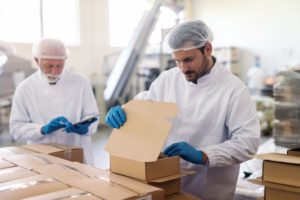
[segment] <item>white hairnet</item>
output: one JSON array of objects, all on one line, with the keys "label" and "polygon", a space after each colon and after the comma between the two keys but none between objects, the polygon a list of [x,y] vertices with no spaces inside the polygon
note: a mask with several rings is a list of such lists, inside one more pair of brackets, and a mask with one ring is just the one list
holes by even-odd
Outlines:
[{"label": "white hairnet", "polygon": [[213,39],[213,35],[211,30],[207,27],[205,23],[200,20],[196,20],[194,21],[190,21],[178,24],[170,31],[169,36],[169,45],[173,52],[175,51],[182,50],[189,50],[203,47],[206,43],[207,42],[211,42]]},{"label": "white hairnet", "polygon": [[54,39],[43,39],[33,45],[32,49],[32,53],[35,58],[55,59],[60,59],[65,60],[67,57],[68,51],[64,44],[60,40]]}]

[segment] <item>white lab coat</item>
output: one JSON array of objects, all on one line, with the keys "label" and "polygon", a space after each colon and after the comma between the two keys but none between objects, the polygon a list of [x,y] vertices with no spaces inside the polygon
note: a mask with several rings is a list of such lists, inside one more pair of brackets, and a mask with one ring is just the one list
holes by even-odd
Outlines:
[{"label": "white lab coat", "polygon": [[179,68],[174,68],[164,72],[153,82],[148,92],[137,95],[136,99],[146,99],[176,103],[179,108],[179,113],[177,117],[173,122],[173,126],[166,143],[165,147],[170,145],[175,142],[186,141],[197,149],[202,150],[208,155],[209,161],[209,166],[200,165],[196,165],[182,160],[182,167],[196,170],[196,175],[183,177],[182,182],[183,191],[193,194],[205,200],[232,200],[234,193],[239,171],[239,163],[243,162],[251,158],[248,156],[255,154],[258,148],[260,131],[259,122],[256,116],[256,111],[247,88],[242,82],[230,72],[216,62],[210,73],[198,79],[197,84],[187,81]]},{"label": "white lab coat", "polygon": [[91,144],[91,135],[97,131],[97,122],[93,123],[89,128],[89,131],[87,135],[81,135],[74,133],[67,133],[62,129],[56,131],[48,135],[41,135],[41,127],[48,123],[53,119],[59,116],[64,116],[72,123],[77,122],[87,117],[98,114],[98,108],[92,90],[91,85],[88,79],[78,74],[68,71],[63,72],[59,81],[54,85],[49,85],[43,78],[40,70],[39,70],[26,79],[16,88],[13,100],[10,122],[10,133],[14,139],[27,141],[28,144],[33,143],[56,143],[82,147],[84,151],[85,162],[92,165],[93,164],[93,160]]}]

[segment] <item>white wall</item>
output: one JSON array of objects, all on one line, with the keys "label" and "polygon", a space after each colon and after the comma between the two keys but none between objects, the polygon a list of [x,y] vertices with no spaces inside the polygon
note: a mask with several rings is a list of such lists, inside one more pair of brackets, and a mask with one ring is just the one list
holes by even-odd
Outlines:
[{"label": "white wall", "polygon": [[242,56],[243,71],[245,76],[246,70],[254,64],[254,55],[261,56],[262,65],[266,70],[268,74],[273,74],[287,65],[293,65],[300,62],[300,0],[209,0],[193,0],[193,18],[204,20],[214,33],[215,38],[213,44],[215,47],[224,46],[235,46],[241,48],[243,53]]}]

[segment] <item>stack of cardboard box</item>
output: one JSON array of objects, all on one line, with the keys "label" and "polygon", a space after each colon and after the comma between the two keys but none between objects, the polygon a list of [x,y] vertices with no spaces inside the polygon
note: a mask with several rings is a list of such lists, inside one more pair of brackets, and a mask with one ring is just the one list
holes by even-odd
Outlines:
[{"label": "stack of cardboard box", "polygon": [[300,156],[299,158],[300,153],[298,151],[290,150],[286,156],[286,154],[272,153],[256,155],[255,157],[263,160],[262,174],[262,178],[259,178],[254,180],[250,180],[251,182],[265,186],[265,200],[281,200],[285,199],[294,200],[300,200]]},{"label": "stack of cardboard box", "polygon": [[[169,197],[170,195],[179,194],[181,186],[181,177],[187,174],[185,174],[180,171],[180,159],[178,156],[168,157],[161,155],[161,151],[170,131],[172,124],[170,121],[177,115],[177,108],[175,104],[158,102],[132,100],[123,107],[126,113],[127,120],[124,126],[119,129],[114,129],[105,148],[110,154],[110,168],[111,172],[127,176],[148,184],[161,188],[165,191],[165,196],[171,198],[175,198],[176,196]],[[184,196],[182,193],[179,199],[189,199],[188,195]]]},{"label": "stack of cardboard box", "polygon": [[126,177],[110,173],[109,171],[100,170],[78,162],[73,162],[59,158],[44,154],[19,154],[17,155],[4,156],[0,163],[0,193],[1,199],[28,199],[32,200],[63,199],[89,199],[93,200],[100,199],[111,199],[122,200],[133,199],[146,200],[150,199],[157,200],[164,200],[164,194],[163,190],[131,179]]}]

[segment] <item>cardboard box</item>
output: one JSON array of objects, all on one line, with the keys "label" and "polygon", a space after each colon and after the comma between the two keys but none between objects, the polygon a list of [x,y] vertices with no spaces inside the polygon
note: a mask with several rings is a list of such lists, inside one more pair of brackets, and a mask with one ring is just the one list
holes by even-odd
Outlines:
[{"label": "cardboard box", "polygon": [[35,175],[37,176],[32,176],[27,178],[21,179],[0,184],[0,193],[1,199],[17,200],[22,199],[29,197],[34,196],[41,194],[45,194],[51,192],[66,189],[69,187],[64,184],[57,182],[50,178],[46,176],[40,175]]},{"label": "cardboard box", "polygon": [[265,200],[299,200],[300,198],[300,193],[290,192],[282,190],[270,188],[266,187],[265,190]]},{"label": "cardboard box", "polygon": [[83,162],[83,150],[84,149],[75,147],[59,144],[50,143],[48,144],[26,144],[28,145],[10,147],[0,148],[0,159],[4,158],[2,157],[7,157],[20,154],[30,154],[41,153],[50,155],[64,159],[72,161]]},{"label": "cardboard box", "polygon": [[23,200],[52,200],[56,199],[71,200],[100,200],[100,199],[96,197],[85,191],[74,188],[67,188],[69,189],[61,190],[57,191],[32,197],[30,197]]},{"label": "cardboard box", "polygon": [[110,168],[111,172],[112,172],[120,174],[139,179],[148,181],[163,177],[181,173],[180,172],[180,160],[179,156],[171,157],[160,158],[155,161],[151,162],[142,162],[114,156],[110,156]]},{"label": "cardboard box", "polygon": [[201,199],[192,195],[184,193],[176,193],[178,194],[171,195],[167,197],[166,196],[166,200],[201,200]]},{"label": "cardboard box", "polygon": [[13,167],[16,166],[12,163],[2,160],[0,160],[0,169],[5,169],[6,168]]},{"label": "cardboard box", "polygon": [[272,183],[264,181],[260,178],[256,179],[250,179],[249,181],[252,183],[261,185],[265,186],[265,200],[296,200],[300,199],[300,188],[298,187],[289,186],[280,184]]},{"label": "cardboard box", "polygon": [[287,151],[287,155],[298,156],[300,157],[300,148],[295,148],[297,149],[291,149]]},{"label": "cardboard box", "polygon": [[52,177],[59,181],[67,184],[71,186],[88,192],[101,199],[133,199],[150,197],[154,200],[159,200],[164,199],[164,193],[161,189],[141,183],[137,181],[134,181],[129,178],[91,167],[90,166],[78,163],[71,163],[69,164],[57,164],[40,166],[34,169],[42,174]]},{"label": "cardboard box", "polygon": [[46,154],[65,159],[70,161],[74,161],[83,163],[83,149],[66,145],[50,143],[48,144],[33,144],[23,145],[22,147],[26,149],[27,150],[33,151],[33,152]]},{"label": "cardboard box", "polygon": [[257,155],[254,157],[264,160],[263,163],[263,181],[267,181],[269,182],[288,185],[293,186],[300,187],[300,157],[282,154],[276,153],[270,153],[268,154],[263,154]]},{"label": "cardboard box", "polygon": [[119,129],[114,129],[105,148],[105,149],[110,155],[110,167],[112,172],[143,180],[150,180],[181,173],[180,172],[180,168],[179,157],[169,158],[168,157],[160,159],[158,158],[167,138],[172,125],[170,120],[176,116],[177,112],[177,106],[173,103],[168,103],[148,101],[133,100],[124,105],[124,109],[126,113],[127,119],[126,123]]},{"label": "cardboard box", "polygon": [[23,168],[16,166],[17,167],[12,167],[0,170],[0,183],[6,182],[23,178],[32,176],[38,174],[32,171],[27,170]]}]

